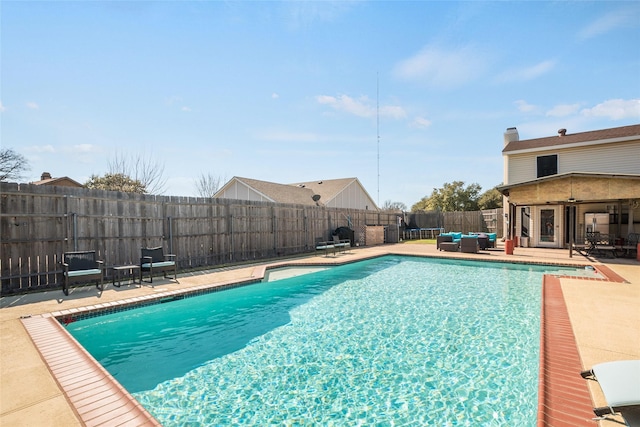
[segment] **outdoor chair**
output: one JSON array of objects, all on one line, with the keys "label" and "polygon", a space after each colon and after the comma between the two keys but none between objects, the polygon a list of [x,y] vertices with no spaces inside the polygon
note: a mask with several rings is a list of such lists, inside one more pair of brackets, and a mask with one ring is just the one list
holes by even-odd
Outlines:
[{"label": "outdoor chair", "polygon": [[175,260],[176,255],[172,254],[163,254],[163,247],[157,247],[153,248],[141,248],[140,269],[140,279],[142,283],[144,272],[148,272],[149,276],[149,282],[153,283],[153,274],[157,272],[163,272],[164,278],[167,278],[167,271],[173,271],[173,279],[177,281],[177,268]]},{"label": "outdoor chair", "polygon": [[478,236],[462,236],[460,242],[460,251],[464,253],[478,253],[479,246],[478,243]]},{"label": "outdoor chair", "polygon": [[322,241],[319,237],[316,240],[316,251],[324,251],[325,253],[325,257],[327,257],[330,251],[331,252],[336,253],[336,248],[333,242],[326,241]]},{"label": "outdoor chair", "polygon": [[348,239],[340,239],[338,235],[333,235],[333,246],[334,244],[336,250],[342,251],[344,254],[349,248],[350,250],[350,240]]},{"label": "outdoor chair", "polygon": [[449,234],[441,234],[436,237],[437,249],[442,250],[441,245],[441,243],[446,242],[453,242],[453,236]]},{"label": "outdoor chair", "polygon": [[624,251],[624,256],[629,256],[638,250],[637,249],[638,243],[640,243],[640,233],[630,233],[627,238],[623,245],[621,246],[621,250]]},{"label": "outdoor chair", "polygon": [[477,238],[478,242],[479,250],[484,250],[488,249],[490,245],[489,236],[483,233],[479,233],[478,235],[477,233]]},{"label": "outdoor chair", "polygon": [[471,232],[469,235],[478,237],[479,250],[485,250],[489,248],[496,248],[497,233],[475,232]]},{"label": "outdoor chair", "polygon": [[95,251],[77,251],[63,253],[63,258],[62,262],[63,270],[63,276],[62,285],[64,294],[69,296],[69,285],[73,283],[86,283],[95,280],[97,289],[103,292],[103,261],[97,260]]},{"label": "outdoor chair", "polygon": [[614,245],[615,235],[603,234],[599,232],[587,232],[585,236],[588,246],[587,253],[588,255],[597,254],[611,254],[615,259],[616,255],[616,249]]},{"label": "outdoor chair", "polygon": [[608,416],[618,413],[623,417],[629,427],[640,426],[640,360],[623,360],[598,364],[593,366],[591,370],[581,372],[582,377],[589,380],[594,380],[598,382],[601,388],[608,406],[594,408],[593,411],[600,421],[608,418]]}]

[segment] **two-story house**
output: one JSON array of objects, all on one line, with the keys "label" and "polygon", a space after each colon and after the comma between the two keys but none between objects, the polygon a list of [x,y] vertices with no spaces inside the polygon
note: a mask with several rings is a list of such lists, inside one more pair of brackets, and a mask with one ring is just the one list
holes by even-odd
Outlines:
[{"label": "two-story house", "polygon": [[592,231],[613,234],[618,238],[625,238],[629,233],[640,232],[640,124],[622,127],[570,134],[566,129],[560,129],[557,136],[525,140],[520,140],[517,128],[508,128],[504,135],[504,184],[498,188],[504,196],[505,218],[506,237],[518,240],[522,246],[559,248],[568,247],[570,241],[583,242],[586,233]]}]

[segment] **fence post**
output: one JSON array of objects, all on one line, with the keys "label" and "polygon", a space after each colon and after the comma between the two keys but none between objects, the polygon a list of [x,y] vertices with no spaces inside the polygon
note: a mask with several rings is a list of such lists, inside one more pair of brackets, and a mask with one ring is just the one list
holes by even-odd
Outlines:
[{"label": "fence post", "polygon": [[168,218],[167,216],[168,222],[168,241],[169,239],[168,245],[168,249],[170,254],[174,254],[173,249],[173,243],[172,218],[170,215]]},{"label": "fence post", "polygon": [[73,212],[75,213],[72,213],[73,235],[73,245],[74,251],[78,251],[78,247],[77,228],[77,213]]}]

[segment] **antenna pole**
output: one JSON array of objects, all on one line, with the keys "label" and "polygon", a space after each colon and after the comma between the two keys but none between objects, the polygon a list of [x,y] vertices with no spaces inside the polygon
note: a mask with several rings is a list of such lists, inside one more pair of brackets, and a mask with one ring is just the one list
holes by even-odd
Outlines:
[{"label": "antenna pole", "polygon": [[377,203],[380,208],[380,144],[379,121],[379,74],[377,71],[376,80],[376,91],[377,89],[376,98],[376,111],[377,125],[376,123],[377,129]]}]

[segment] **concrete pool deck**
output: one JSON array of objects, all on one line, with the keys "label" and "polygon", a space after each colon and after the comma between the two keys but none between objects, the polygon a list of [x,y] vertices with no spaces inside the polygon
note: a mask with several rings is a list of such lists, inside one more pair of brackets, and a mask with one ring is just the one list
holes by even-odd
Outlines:
[{"label": "concrete pool deck", "polygon": [[[435,245],[407,242],[401,244],[354,248],[349,253],[326,257],[322,254],[215,270],[179,274],[179,284],[168,280],[155,279],[153,284],[127,285],[117,288],[106,284],[104,292],[100,292],[94,287],[74,288],[68,297],[58,290],[29,295],[1,298],[0,304],[0,426],[30,426],[34,425],[63,426],[85,425],[77,409],[70,404],[71,399],[63,390],[60,379],[54,377],[24,326],[21,317],[28,316],[35,318],[52,313],[70,313],[81,307],[97,306],[140,298],[148,298],[163,293],[206,286],[254,280],[264,274],[266,266],[282,266],[336,264],[387,254],[397,254],[529,263],[587,265],[602,266],[610,272],[611,277],[619,276],[628,282],[563,278],[559,281],[582,367],[586,369],[599,362],[624,359],[640,359],[640,310],[640,263],[634,259],[588,259],[578,254],[569,259],[567,250],[516,248],[513,255],[507,255],[500,249],[473,254],[467,254],[437,251]],[[593,406],[604,406],[604,400],[596,382],[584,381],[590,392]],[[541,425],[598,425],[588,418],[582,424],[554,424],[549,422]],[[614,421],[603,421],[599,424],[604,427],[620,426]],[[127,425],[142,425],[133,419]]]}]

